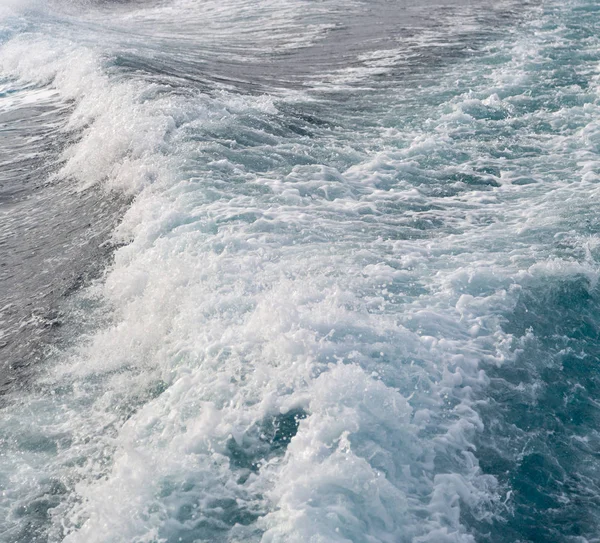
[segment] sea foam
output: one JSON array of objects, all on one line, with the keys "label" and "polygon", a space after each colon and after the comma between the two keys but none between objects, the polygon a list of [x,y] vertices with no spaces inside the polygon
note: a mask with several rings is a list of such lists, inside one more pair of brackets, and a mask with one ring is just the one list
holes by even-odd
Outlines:
[{"label": "sea foam", "polygon": [[[535,331],[509,326],[526,293],[557,280],[583,278],[585,293],[595,292],[597,233],[578,234],[597,194],[595,174],[597,97],[593,87],[567,86],[556,92],[553,71],[538,70],[549,44],[564,31],[532,24],[524,31],[490,41],[486,49],[460,66],[450,62],[432,73],[416,73],[401,90],[385,84],[369,91],[332,79],[335,92],[348,91],[348,102],[331,104],[331,85],[322,95],[312,89],[274,96],[239,94],[229,90],[166,92],[164,82],[148,84],[143,77],[127,77],[91,47],[36,35],[17,38],[2,47],[2,71],[50,86],[73,104],[69,127],[79,138],[65,150],[61,173],[82,188],[96,182],[134,197],[114,235],[115,257],[102,280],[79,294],[72,307],[95,305],[90,332],[49,364],[28,396],[13,401],[1,427],[7,447],[1,471],[8,493],[1,501],[9,531],[25,541],[19,519],[40,511],[36,522],[49,539],[69,542],[248,541],[283,542],[472,542],[510,517],[513,497],[510,485],[478,456],[478,445],[488,426],[504,424],[486,414],[494,372],[515,365]],[[389,73],[402,60],[393,53],[367,58],[366,74]],[[531,81],[540,83],[551,98],[530,96]]]}]

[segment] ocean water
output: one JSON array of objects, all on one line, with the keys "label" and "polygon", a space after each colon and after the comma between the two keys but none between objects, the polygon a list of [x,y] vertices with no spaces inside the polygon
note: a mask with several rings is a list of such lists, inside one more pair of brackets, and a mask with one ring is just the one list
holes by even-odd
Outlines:
[{"label": "ocean water", "polygon": [[253,543],[600,543],[600,75],[600,7],[592,0],[346,0],[164,0],[134,1],[2,0],[0,11],[0,537],[1,543]]}]

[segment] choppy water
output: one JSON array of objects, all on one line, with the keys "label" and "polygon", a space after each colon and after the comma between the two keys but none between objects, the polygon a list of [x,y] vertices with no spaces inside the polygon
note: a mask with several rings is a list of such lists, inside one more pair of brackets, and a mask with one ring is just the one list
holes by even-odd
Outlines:
[{"label": "choppy water", "polygon": [[593,0],[522,2],[452,1],[160,0],[149,2],[6,1],[0,8],[0,345],[2,396],[0,424],[0,542],[202,542],[335,543],[600,542],[600,223],[596,209],[600,199],[600,10]]}]

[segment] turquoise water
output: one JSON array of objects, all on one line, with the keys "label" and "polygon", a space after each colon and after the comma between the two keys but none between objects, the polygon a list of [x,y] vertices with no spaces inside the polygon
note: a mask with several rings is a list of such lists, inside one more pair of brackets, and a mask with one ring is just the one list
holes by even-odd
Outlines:
[{"label": "turquoise water", "polygon": [[[381,2],[198,2],[176,0],[150,3],[13,3],[2,16],[0,111],[29,120],[43,109],[61,143],[57,148],[46,137],[25,142],[22,153],[42,148],[47,166],[32,210],[14,199],[2,207],[2,238],[14,242],[21,223],[34,220],[59,239],[87,239],[48,250],[40,260],[8,256],[9,269],[35,269],[22,295],[2,298],[5,353],[35,337],[36,364],[28,368],[25,386],[8,354],[5,371],[14,382],[3,396],[0,426],[0,541],[131,542],[570,542],[599,542],[598,375],[599,236],[596,210],[600,132],[600,9],[588,0],[523,4],[438,2],[421,5]],[[7,310],[51,284],[72,285],[39,303],[38,321]],[[0,146],[16,140],[7,120]],[[45,212],[49,201],[64,213]]]}]

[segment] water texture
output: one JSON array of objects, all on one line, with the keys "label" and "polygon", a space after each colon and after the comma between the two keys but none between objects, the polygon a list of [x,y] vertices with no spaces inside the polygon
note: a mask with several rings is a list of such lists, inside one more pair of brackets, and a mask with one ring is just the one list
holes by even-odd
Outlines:
[{"label": "water texture", "polygon": [[0,8],[0,363],[2,390],[0,426],[0,542],[476,543],[600,542],[600,367],[600,225],[595,208],[600,196],[600,9],[590,0],[524,2],[277,0],[82,2],[10,1]]}]

